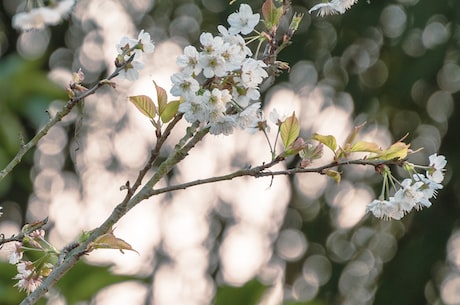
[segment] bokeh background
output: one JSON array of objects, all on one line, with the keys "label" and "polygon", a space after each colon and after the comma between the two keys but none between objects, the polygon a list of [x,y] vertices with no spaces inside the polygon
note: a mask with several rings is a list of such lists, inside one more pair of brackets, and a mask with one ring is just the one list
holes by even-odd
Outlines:
[{"label": "bokeh background", "polygon": [[[101,250],[94,252],[67,274],[42,304],[188,304],[192,305],[221,304],[414,304],[460,304],[460,256],[458,150],[460,114],[456,108],[460,86],[460,2],[455,0],[361,0],[343,15],[322,18],[306,14],[292,43],[279,57],[291,66],[290,73],[283,73],[272,86],[264,88],[263,99],[266,116],[275,106],[280,113],[290,114],[294,109],[301,121],[303,138],[315,133],[333,134],[341,143],[355,125],[367,122],[360,136],[386,146],[406,135],[413,149],[425,148],[410,159],[426,165],[428,155],[438,151],[448,158],[446,185],[430,208],[407,215],[402,221],[382,221],[365,214],[365,205],[379,195],[381,179],[373,170],[362,167],[346,167],[341,185],[317,174],[259,179],[247,178],[189,189],[151,198],[132,210],[116,227],[116,234],[131,244],[139,253],[120,253],[114,250]],[[136,83],[118,80],[116,89],[103,88],[90,97],[52,130],[7,178],[0,183],[0,201],[4,214],[0,219],[0,231],[7,236],[16,233],[24,223],[49,216],[48,237],[60,249],[83,232],[98,226],[123,197],[120,186],[133,179],[143,165],[154,142],[154,130],[148,121],[129,104],[127,96],[138,94],[155,95],[151,80],[166,88],[170,87],[170,75],[176,71],[175,58],[187,44],[197,45],[201,31],[217,33],[216,25],[226,25],[226,17],[238,8],[240,0],[231,6],[224,0],[132,0],[79,0],[67,22],[41,30],[21,33],[11,28],[11,17],[24,8],[24,1],[3,0],[0,5],[0,168],[4,167],[19,149],[21,138],[28,139],[66,101],[65,86],[71,81],[71,73],[81,68],[86,76],[85,83],[90,85],[114,70],[115,46],[122,36],[136,37],[140,28],[150,33],[157,46]],[[269,160],[270,153],[262,134],[253,135],[237,132],[229,137],[207,137],[161,184],[165,186],[225,173]],[[0,304],[17,304],[25,296],[12,287],[16,267],[6,263],[10,249],[7,244],[0,252]],[[306,13],[317,1],[292,0],[292,12]],[[163,153],[164,158],[184,132],[185,123],[177,127]],[[247,1],[258,12],[263,1]],[[284,167],[292,166],[296,160],[288,160]]]}]

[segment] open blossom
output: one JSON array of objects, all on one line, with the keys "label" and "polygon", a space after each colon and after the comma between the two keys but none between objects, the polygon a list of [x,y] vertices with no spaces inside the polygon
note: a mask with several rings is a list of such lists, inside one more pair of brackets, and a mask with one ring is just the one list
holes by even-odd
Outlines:
[{"label": "open blossom", "polygon": [[220,77],[225,76],[227,71],[226,70],[226,65],[225,60],[222,56],[215,54],[210,55],[204,54],[202,54],[199,59],[199,63],[200,63],[203,69],[203,75],[207,78],[211,78],[215,76]]},{"label": "open blossom", "polygon": [[414,172],[415,167],[427,169],[426,174],[418,173],[414,173],[411,178],[405,179],[400,183],[401,188],[396,191],[394,195],[387,200],[375,200],[367,206],[367,212],[372,212],[377,217],[387,219],[399,219],[409,212],[413,209],[419,210],[425,207],[430,207],[432,204],[430,199],[435,198],[438,190],[444,187],[441,183],[444,178],[444,169],[447,163],[445,156],[434,154],[429,157],[429,166],[418,166],[411,164],[407,167],[409,172]]},{"label": "open blossom", "polygon": [[19,280],[14,286],[20,290],[25,290],[29,294],[35,290],[41,283],[43,279],[41,275],[36,273],[34,265],[29,260],[25,262],[21,262],[17,264],[17,268],[18,274],[12,279]]},{"label": "open blossom", "polygon": [[318,11],[317,15],[321,16],[337,14],[342,14],[353,5],[359,1],[357,0],[332,0],[330,1],[325,3],[321,3],[317,4],[314,6],[308,11],[310,14],[315,11]]},{"label": "open blossom", "polygon": [[23,254],[22,243],[18,242],[14,242],[14,250],[9,256],[9,263],[11,264],[15,264],[19,263],[23,256]]},{"label": "open blossom", "polygon": [[395,201],[393,197],[388,200],[384,200],[376,199],[370,203],[367,207],[367,212],[371,212],[374,216],[378,218],[382,218],[386,220],[390,219],[394,219],[399,220],[404,216],[404,212],[401,210],[399,205]]},{"label": "open blossom", "polygon": [[264,70],[267,66],[264,62],[250,58],[248,58],[243,62],[242,68],[241,79],[246,88],[254,88],[258,86],[268,75],[266,71]]},{"label": "open blossom", "polygon": [[[139,34],[137,39],[133,39],[128,37],[122,37],[120,41],[116,46],[118,54],[116,61],[119,68],[124,65],[120,72],[120,76],[128,80],[133,81],[138,79],[139,75],[139,70],[143,69],[144,65],[140,60],[143,53],[152,53],[155,47],[150,37],[150,34],[141,30]],[[132,60],[129,62],[127,61]]]},{"label": "open blossom", "polygon": [[430,168],[429,171],[428,169],[426,174],[427,178],[431,179],[433,182],[440,183],[443,181],[444,177],[444,169],[447,163],[445,157],[441,155],[434,154],[429,156],[430,166],[429,164]]},{"label": "open blossom", "polygon": [[196,93],[200,87],[198,81],[189,75],[184,73],[176,73],[171,76],[171,80],[173,84],[173,86],[170,91],[175,96],[181,96],[185,101],[195,98]]},{"label": "open blossom", "polygon": [[147,54],[152,53],[153,53],[155,47],[153,42],[152,42],[150,34],[142,29],[138,35],[138,42],[140,51]]},{"label": "open blossom", "polygon": [[424,183],[418,182],[413,183],[412,179],[404,179],[401,184],[401,188],[395,193],[394,198],[395,201],[405,213],[409,212],[425,197],[424,193],[420,189]]},{"label": "open blossom", "polygon": [[198,61],[199,57],[199,53],[195,47],[191,46],[186,46],[183,51],[183,55],[178,56],[176,60],[177,65],[181,68],[183,73],[192,75],[193,74],[197,75],[201,72],[202,68]]},{"label": "open blossom", "polygon": [[253,132],[254,127],[259,125],[259,122],[261,118],[260,110],[261,104],[257,102],[258,103],[252,103],[241,112],[237,114],[238,120],[238,126],[242,129],[249,129],[248,131],[249,133]]},{"label": "open blossom", "polygon": [[131,81],[137,80],[139,76],[139,70],[143,69],[144,65],[141,62],[137,61],[133,61],[128,64],[124,66],[124,67],[120,72],[120,77],[124,78]]},{"label": "open blossom", "polygon": [[259,23],[260,17],[259,13],[253,14],[252,10],[250,6],[246,4],[241,4],[238,12],[233,13],[229,16],[227,20],[230,26],[229,33],[234,34],[242,33],[242,34],[246,35],[252,32],[257,24]]},{"label": "open blossom", "polygon": [[177,58],[177,65],[183,70],[170,77],[173,85],[170,91],[172,95],[181,97],[183,101],[179,106],[179,112],[183,113],[186,120],[191,123],[198,121],[206,124],[209,128],[211,134],[222,134],[227,135],[233,132],[234,128],[239,127],[243,129],[251,128],[258,124],[260,103],[250,101],[257,101],[260,97],[259,86],[268,75],[267,66],[263,61],[250,58],[252,51],[247,47],[244,38],[238,33],[247,34],[251,32],[260,20],[259,14],[253,14],[250,5],[242,4],[238,12],[230,15],[228,19],[230,26],[229,30],[223,26],[218,27],[219,35],[215,36],[207,32],[201,34],[199,39],[202,46],[196,48],[191,46],[184,48],[184,53]]}]

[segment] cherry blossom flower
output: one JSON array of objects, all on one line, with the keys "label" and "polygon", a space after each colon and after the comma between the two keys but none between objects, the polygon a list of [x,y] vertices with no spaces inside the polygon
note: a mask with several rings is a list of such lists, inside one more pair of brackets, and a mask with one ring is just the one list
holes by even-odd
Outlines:
[{"label": "cherry blossom flower", "polygon": [[222,134],[225,135],[230,135],[233,131],[234,128],[236,124],[235,119],[230,116],[222,115],[214,119],[213,122],[209,125],[210,127],[210,133],[216,135]]},{"label": "cherry blossom flower", "polygon": [[75,3],[75,0],[65,0],[56,3],[55,5],[49,6],[45,6],[37,7],[25,12],[21,12],[13,16],[12,21],[12,26],[18,30],[27,31],[37,29],[42,29],[49,25],[55,25],[59,23],[64,19],[68,17]]},{"label": "cherry blossom flower", "polygon": [[430,169],[427,170],[426,175],[429,179],[436,183],[440,183],[443,181],[444,177],[444,171],[445,171],[444,167],[446,166],[447,162],[444,156],[443,155],[439,155],[439,157],[436,153],[434,154],[429,156],[430,165]]},{"label": "cherry blossom flower", "polygon": [[173,84],[173,86],[170,91],[174,96],[180,96],[184,98],[184,100],[194,99],[196,94],[200,87],[198,81],[194,78],[187,74],[183,73],[176,73],[171,76],[171,80]]},{"label": "cherry blossom flower", "polygon": [[203,69],[203,75],[207,78],[211,78],[215,76],[220,77],[225,76],[227,71],[226,70],[225,60],[222,56],[213,54],[214,55],[210,55],[204,54],[200,56],[199,61]]},{"label": "cherry blossom flower", "polygon": [[264,69],[268,66],[260,60],[256,60],[251,58],[247,58],[243,63],[242,68],[241,78],[243,85],[247,88],[254,88],[258,86],[268,75]]},{"label": "cherry blossom flower", "polygon": [[326,15],[341,14],[342,14],[353,5],[359,1],[357,0],[331,0],[330,2],[322,3],[317,4],[314,6],[308,11],[310,14],[315,11],[318,11],[318,15],[322,17]]},{"label": "cherry blossom flower", "polygon": [[9,263],[11,264],[15,264],[19,263],[23,256],[23,254],[22,243],[18,242],[14,242],[13,247],[14,245],[14,250],[9,256]]},{"label": "cherry blossom flower", "polygon": [[144,66],[142,62],[136,61],[131,61],[131,62],[124,66],[124,67],[120,72],[120,77],[124,78],[131,81],[137,80],[139,76],[139,70],[143,69]]},{"label": "cherry blossom flower", "polygon": [[368,205],[366,211],[372,213],[375,217],[384,219],[385,220],[393,219],[400,220],[404,215],[403,211],[401,210],[399,205],[395,203],[394,198],[392,197],[388,200],[375,199]]},{"label": "cherry blossom flower", "polygon": [[176,62],[179,67],[182,68],[182,73],[191,75],[193,74],[197,75],[201,72],[202,68],[198,61],[199,57],[199,53],[195,47],[191,46],[186,46],[184,49],[183,53],[184,54],[177,57]]},{"label": "cherry blossom flower", "polygon": [[259,13],[253,14],[252,10],[250,6],[246,4],[241,4],[238,12],[236,12],[230,15],[227,20],[230,26],[228,32],[231,34],[236,34],[240,33],[246,35],[252,32],[257,24],[259,23],[260,17]]},{"label": "cherry blossom flower", "polygon": [[139,48],[142,52],[147,54],[155,52],[154,51],[154,47],[155,49],[154,43],[152,42],[150,34],[142,29],[138,35],[138,40]]},{"label": "cherry blossom flower", "polygon": [[28,261],[24,262],[17,263],[17,268],[18,274],[12,279],[19,280],[14,286],[17,287],[20,291],[25,290],[29,294],[35,290],[42,282],[42,276],[36,273],[35,268],[32,262]]},{"label": "cherry blossom flower", "polygon": [[217,27],[220,35],[215,36],[207,32],[201,34],[199,39],[201,44],[200,48],[188,47],[184,48],[184,52],[177,60],[177,65],[183,70],[170,77],[173,85],[170,91],[172,95],[181,97],[183,101],[179,107],[179,111],[183,113],[186,120],[191,123],[198,121],[206,124],[210,129],[211,134],[221,134],[228,135],[237,127],[244,129],[257,125],[260,103],[250,101],[257,101],[260,97],[259,86],[268,75],[266,70],[267,66],[263,61],[250,58],[252,53],[246,45],[244,38],[237,33],[247,34],[251,32],[259,21],[259,14],[253,14],[250,6],[243,4],[238,12],[229,16],[230,29],[223,26]]},{"label": "cherry blossom flower", "polygon": [[179,106],[179,112],[184,113],[184,118],[189,122],[194,122],[198,121],[201,122],[205,122],[207,117],[207,113],[209,112],[208,107],[203,101],[202,96],[195,96],[195,98],[191,98],[183,102]]},{"label": "cherry blossom flower", "polygon": [[420,189],[424,183],[420,182],[421,181],[413,183],[412,179],[404,179],[401,184],[401,188],[395,193],[394,198],[395,202],[399,205],[403,212],[406,213],[410,212],[425,196],[421,189]]},{"label": "cherry blossom flower", "polygon": [[152,53],[155,47],[152,41],[151,42],[150,34],[141,30],[139,34],[137,39],[130,38],[125,36],[121,38],[120,42],[116,46],[118,54],[116,61],[118,67],[123,67],[120,71],[120,76],[131,81],[138,79],[139,75],[139,70],[143,69],[144,65],[140,60],[143,53]]},{"label": "cherry blossom flower", "polygon": [[61,15],[58,11],[48,7],[39,7],[31,10],[27,12],[21,12],[13,16],[12,23],[13,28],[24,31],[27,31],[35,29],[37,30],[45,28],[48,25],[54,25],[58,24],[61,20]]}]

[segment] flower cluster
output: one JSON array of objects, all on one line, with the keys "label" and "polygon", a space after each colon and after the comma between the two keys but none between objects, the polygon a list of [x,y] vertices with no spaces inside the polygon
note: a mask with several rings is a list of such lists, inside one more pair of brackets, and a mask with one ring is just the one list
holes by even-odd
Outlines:
[{"label": "flower cluster", "polygon": [[42,29],[48,25],[55,25],[59,23],[64,19],[67,18],[75,3],[75,0],[63,0],[56,3],[52,3],[48,6],[41,6],[33,8],[29,8],[29,11],[21,12],[13,16],[12,23],[13,28],[24,31],[27,31],[35,29]]},{"label": "flower cluster", "polygon": [[141,30],[139,34],[137,39],[133,39],[128,37],[123,37],[120,42],[116,47],[117,49],[118,55],[115,62],[117,67],[120,68],[120,76],[127,79],[131,81],[138,79],[139,73],[138,71],[144,67],[143,63],[140,60],[143,53],[150,54],[148,53],[153,53],[155,47],[151,39],[150,34]]},{"label": "flower cluster", "polygon": [[[394,178],[389,171],[384,171],[384,184],[380,198],[373,201],[367,207],[367,212],[371,212],[376,217],[386,219],[394,219],[398,220],[415,208],[417,210],[431,206],[430,199],[436,197],[437,191],[443,188],[442,182],[444,178],[444,173],[447,162],[444,156],[435,154],[429,156],[429,167],[423,166],[418,166],[408,163],[405,165],[405,169],[412,174],[412,178],[405,179],[400,183],[400,187],[394,195],[385,200],[385,195],[389,181],[393,183]],[[426,169],[425,174],[417,173],[415,170],[416,167]]]},{"label": "flower cluster", "polygon": [[246,4],[241,4],[239,11],[230,15],[228,21],[230,25],[228,29],[223,26],[218,26],[219,36],[214,36],[210,33],[202,33],[200,37],[201,46],[199,50],[192,46],[185,47],[183,55],[177,57],[177,64],[182,70],[171,77],[173,85],[171,89],[172,95],[181,97],[182,102],[178,110],[183,113],[186,120],[191,123],[197,121],[208,124],[211,134],[221,134],[228,135],[232,133],[235,126],[244,129],[256,126],[259,119],[260,103],[256,101],[260,98],[259,86],[268,75],[266,70],[267,66],[263,61],[252,58],[252,52],[246,45],[245,40],[240,34],[250,34],[259,22],[260,18],[259,14],[253,14],[251,7]]},{"label": "flower cluster", "polygon": [[[14,249],[9,256],[9,263],[16,265],[18,274],[12,279],[19,280],[15,285],[20,291],[24,289],[28,294],[34,291],[41,283],[44,277],[46,277],[51,271],[58,255],[58,251],[45,240],[45,231],[41,229],[35,230],[29,233],[25,232],[23,228],[24,237],[22,242],[14,242]],[[24,253],[28,251],[36,253],[42,253],[42,256],[33,262],[25,258]]]},{"label": "flower cluster", "polygon": [[317,4],[311,8],[308,12],[311,14],[314,11],[319,11],[316,13],[320,16],[330,15],[337,14],[342,14],[353,5],[359,1],[357,0],[331,0],[330,2],[322,3]]}]

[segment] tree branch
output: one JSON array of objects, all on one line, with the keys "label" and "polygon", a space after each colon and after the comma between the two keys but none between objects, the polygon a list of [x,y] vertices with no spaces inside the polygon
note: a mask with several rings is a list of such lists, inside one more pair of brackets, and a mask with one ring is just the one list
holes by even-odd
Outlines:
[{"label": "tree branch", "polygon": [[[196,132],[199,123],[197,123],[186,129],[187,133],[179,142],[172,154],[160,165],[158,169],[152,177],[143,187],[136,196],[132,196],[132,191],[128,190],[130,194],[125,197],[122,202],[116,206],[109,217],[98,228],[94,229],[85,241],[77,245],[73,242],[71,247],[65,247],[71,249],[53,269],[51,273],[43,280],[41,285],[22,301],[20,305],[33,305],[47,293],[49,289],[63,277],[65,273],[73,267],[79,260],[81,256],[87,254],[89,244],[98,237],[110,231],[115,223],[116,223],[132,208],[142,201],[150,197],[147,195],[150,189],[163,177],[172,170],[174,166],[185,158],[190,150],[209,132],[209,128],[205,128]],[[148,170],[144,170],[151,167],[151,163],[148,162],[140,172],[136,181],[135,186],[141,180]],[[155,159],[155,148],[149,160]],[[175,125],[180,118],[176,118],[172,124]],[[169,134],[170,130],[165,132],[165,138]]]},{"label": "tree branch", "polygon": [[354,160],[335,161],[318,167],[306,168],[295,168],[277,171],[264,171],[267,169],[275,165],[284,159],[279,157],[269,163],[263,164],[259,166],[251,168],[238,170],[234,172],[225,175],[196,180],[180,184],[157,189],[151,189],[147,194],[149,197],[164,193],[186,189],[190,187],[206,184],[214,183],[222,181],[225,181],[244,176],[251,176],[256,178],[269,176],[292,175],[302,173],[315,173],[324,174],[325,170],[340,166],[349,165],[355,165],[372,166],[376,167],[380,165],[400,165],[401,160],[364,160],[360,159]]},{"label": "tree branch", "polygon": [[23,145],[22,145],[20,149],[10,162],[9,162],[5,168],[0,171],[0,182],[19,164],[26,153],[38,143],[40,139],[44,137],[52,127],[62,120],[66,115],[70,113],[73,108],[81,101],[90,95],[94,94],[99,88],[107,84],[110,84],[109,80],[110,80],[117,76],[119,73],[130,61],[128,61],[121,66],[116,68],[114,72],[106,79],[100,81],[95,85],[91,88],[84,92],[70,99],[59,112],[42,127],[30,141]]}]

